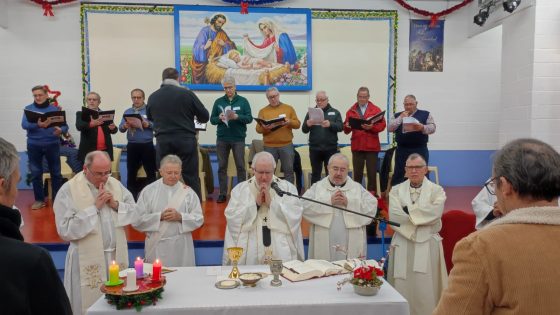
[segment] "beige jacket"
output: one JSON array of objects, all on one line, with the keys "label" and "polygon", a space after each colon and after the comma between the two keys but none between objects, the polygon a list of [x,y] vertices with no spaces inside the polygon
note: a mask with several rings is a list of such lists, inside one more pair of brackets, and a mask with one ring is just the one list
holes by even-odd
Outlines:
[{"label": "beige jacket", "polygon": [[560,314],[560,207],[535,207],[518,209],[493,222],[483,229],[468,236],[456,245],[453,255],[454,266],[449,277],[449,285],[433,314],[473,315],[494,314],[528,314],[532,315],[543,314]]}]

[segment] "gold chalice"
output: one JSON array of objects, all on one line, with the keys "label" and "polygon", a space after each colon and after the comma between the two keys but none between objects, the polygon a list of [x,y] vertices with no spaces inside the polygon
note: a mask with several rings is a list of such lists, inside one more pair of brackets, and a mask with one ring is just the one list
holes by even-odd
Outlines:
[{"label": "gold chalice", "polygon": [[239,270],[237,266],[238,265],[238,261],[242,255],[243,253],[243,248],[239,247],[229,247],[231,248],[227,248],[228,256],[232,263],[233,267],[228,277],[233,279],[237,279],[239,276]]}]

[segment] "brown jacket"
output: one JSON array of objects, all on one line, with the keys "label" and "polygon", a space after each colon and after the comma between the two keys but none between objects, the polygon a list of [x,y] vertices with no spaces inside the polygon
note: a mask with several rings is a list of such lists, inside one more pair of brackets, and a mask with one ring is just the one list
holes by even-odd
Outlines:
[{"label": "brown jacket", "polygon": [[514,210],[504,217],[493,222],[483,229],[468,236],[457,244],[453,253],[454,267],[451,272],[448,287],[444,292],[434,313],[443,315],[451,314],[455,315],[514,314],[532,315],[543,314],[560,314],[560,207],[535,207]]}]

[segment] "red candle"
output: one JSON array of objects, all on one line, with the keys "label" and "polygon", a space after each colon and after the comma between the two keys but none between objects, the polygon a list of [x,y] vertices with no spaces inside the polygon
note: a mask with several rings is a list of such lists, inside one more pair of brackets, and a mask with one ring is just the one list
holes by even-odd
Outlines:
[{"label": "red candle", "polygon": [[154,281],[160,281],[161,279],[161,274],[162,266],[160,261],[159,260],[157,258],[153,264],[153,268],[152,279]]}]

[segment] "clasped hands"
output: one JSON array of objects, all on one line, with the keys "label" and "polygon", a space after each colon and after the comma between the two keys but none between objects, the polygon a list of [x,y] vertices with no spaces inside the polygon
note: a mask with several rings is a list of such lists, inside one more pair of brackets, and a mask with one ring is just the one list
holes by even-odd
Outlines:
[{"label": "clasped hands", "polygon": [[258,207],[265,205],[270,208],[271,198],[269,187],[265,184],[261,184],[259,188],[259,192],[256,197],[256,203]]},{"label": "clasped hands", "polygon": [[348,200],[346,196],[342,191],[338,190],[336,190],[331,196],[331,203],[332,205],[337,206],[347,207],[348,203]]},{"label": "clasped hands", "polygon": [[115,200],[112,194],[108,191],[104,190],[104,185],[102,182],[99,187],[98,193],[95,201],[95,205],[98,210],[101,210],[106,203],[111,209],[112,209],[116,211],[118,210],[118,205],[119,205],[118,201]]},{"label": "clasped hands", "polygon": [[181,215],[176,209],[172,208],[168,208],[161,212],[161,215],[160,220],[163,221],[180,221],[182,220],[182,216]]}]

